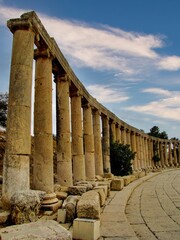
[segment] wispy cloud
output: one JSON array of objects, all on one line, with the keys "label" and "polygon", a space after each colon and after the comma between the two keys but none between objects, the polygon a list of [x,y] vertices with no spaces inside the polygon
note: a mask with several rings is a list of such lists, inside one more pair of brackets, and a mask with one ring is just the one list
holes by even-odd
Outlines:
[{"label": "wispy cloud", "polygon": [[165,57],[160,60],[157,65],[158,65],[159,68],[162,69],[166,70],[175,71],[180,69],[180,57],[178,56],[168,56],[170,57]]},{"label": "wispy cloud", "polygon": [[129,96],[127,96],[126,92],[117,91],[117,90],[110,88],[110,86],[101,85],[97,84],[93,85],[91,85],[87,87],[87,89],[93,96],[94,97],[101,103],[112,103],[125,101],[129,99]]},{"label": "wispy cloud", "polygon": [[[155,49],[164,47],[163,37],[159,35],[150,35],[134,32],[128,32],[121,29],[99,24],[93,25],[78,21],[71,21],[53,17],[38,13],[40,18],[50,35],[55,38],[63,52],[74,65],[89,67],[98,70],[109,70],[124,74],[128,77],[139,74],[147,69],[156,66],[158,70],[159,67],[168,70],[177,70],[177,67],[170,67],[171,58],[170,60],[160,57],[155,50]],[[19,17],[23,12],[30,11],[27,9],[23,9],[11,8],[1,4],[0,9],[0,24],[5,25],[7,19]],[[178,57],[173,56],[177,63]],[[170,63],[165,63],[166,60]]]},{"label": "wispy cloud", "polygon": [[169,91],[164,89],[156,88],[149,88],[151,89],[146,89],[142,91],[144,92],[151,93],[160,95],[163,97],[157,101],[153,101],[145,105],[142,105],[127,107],[127,109],[133,111],[141,113],[149,114],[155,116],[156,116],[159,118],[174,120],[180,120],[180,91]]}]

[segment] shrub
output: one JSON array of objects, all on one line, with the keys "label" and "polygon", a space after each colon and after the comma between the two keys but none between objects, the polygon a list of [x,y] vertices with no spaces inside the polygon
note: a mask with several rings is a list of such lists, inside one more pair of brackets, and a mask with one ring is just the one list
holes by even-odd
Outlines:
[{"label": "shrub", "polygon": [[117,176],[123,176],[128,175],[132,173],[132,160],[134,160],[135,156],[136,153],[130,150],[130,145],[126,145],[116,142],[115,143],[111,143],[110,148],[110,153],[111,171],[112,173]]}]

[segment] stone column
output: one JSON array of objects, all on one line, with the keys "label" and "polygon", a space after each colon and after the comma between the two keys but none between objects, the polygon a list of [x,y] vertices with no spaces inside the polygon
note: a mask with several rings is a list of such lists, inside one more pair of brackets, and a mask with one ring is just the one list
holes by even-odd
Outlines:
[{"label": "stone column", "polygon": [[136,152],[135,157],[133,161],[133,170],[136,171],[138,170],[137,163],[137,156],[136,141],[136,137],[134,131],[131,131],[131,141],[132,151],[135,152]]},{"label": "stone column", "polygon": [[81,99],[82,97],[79,92],[74,92],[71,96],[71,111],[72,131],[72,145],[73,165],[73,169],[74,181],[79,181],[84,180],[86,179],[85,174],[85,163],[83,145],[83,140],[82,121],[82,116]]},{"label": "stone column", "polygon": [[116,126],[116,130],[115,128],[116,134],[116,141],[119,143],[121,143],[121,134],[119,125],[117,122]]},{"label": "stone column", "polygon": [[141,169],[144,169],[145,168],[144,161],[143,147],[143,136],[141,135],[139,136],[140,150],[140,155]]},{"label": "stone column", "polygon": [[111,120],[110,123],[110,136],[111,140],[113,143],[116,142],[116,131],[115,124],[114,120]]},{"label": "stone column", "polygon": [[173,146],[174,160],[174,166],[177,166],[177,158],[176,147],[176,143],[177,145],[176,141],[173,142]]},{"label": "stone column", "polygon": [[167,151],[167,142],[165,139],[164,146],[164,159],[165,167],[168,167],[169,166],[168,162]]},{"label": "stone column", "polygon": [[126,129],[126,142],[129,146],[130,144],[130,148],[131,150],[131,145],[130,134],[130,130],[128,129]]},{"label": "stone column", "polygon": [[54,192],[54,184],[53,161],[53,146],[52,123],[52,59],[48,50],[38,50],[38,48],[35,52],[36,67],[35,74],[35,92],[34,115],[34,154],[33,177],[33,187],[37,190],[45,191],[48,195]]},{"label": "stone column", "polygon": [[147,139],[145,135],[143,139],[144,143],[144,158],[145,168],[148,169],[149,168],[148,161],[148,154],[147,143]]},{"label": "stone column", "polygon": [[174,166],[172,160],[172,154],[171,141],[168,143],[169,149],[169,164],[172,168]]},{"label": "stone column", "polygon": [[109,120],[107,116],[103,115],[102,118],[102,143],[103,157],[103,161],[104,171],[105,173],[109,173],[111,172],[110,159],[110,142],[109,125]]},{"label": "stone column", "polygon": [[163,147],[163,143],[164,142],[160,141],[160,159],[162,168],[164,168],[164,156]]},{"label": "stone column", "polygon": [[70,102],[69,97],[70,99],[69,90],[69,80],[67,74],[62,74],[58,73],[55,77],[56,83],[56,108],[57,130],[57,179],[59,184],[63,186],[69,186],[73,185],[72,174],[72,162],[71,157],[72,159],[71,150],[71,142],[70,121]]},{"label": "stone column", "polygon": [[9,20],[8,25],[9,29],[13,32],[13,42],[10,77],[9,95],[8,112],[6,134],[6,149],[4,161],[3,172],[3,187],[2,191],[3,197],[3,202],[4,208],[9,208],[10,199],[13,194],[18,191],[29,190],[29,156],[31,152],[31,101],[32,79],[32,72],[34,48],[34,37],[35,35],[30,26],[30,23],[26,22],[25,23],[21,22],[19,23],[13,20]]},{"label": "stone column", "polygon": [[98,110],[94,110],[93,113],[93,124],[94,140],[95,156],[95,174],[98,175],[103,175],[103,162],[102,151],[101,134],[100,116],[100,114]]},{"label": "stone column", "polygon": [[121,129],[121,140],[122,144],[124,144],[125,146],[126,142],[126,132],[124,126],[122,126]]},{"label": "stone column", "polygon": [[137,170],[140,170],[141,169],[140,162],[140,152],[139,139],[139,135],[140,134],[136,133],[136,149],[137,155],[136,153],[137,165]]},{"label": "stone column", "polygon": [[180,141],[178,141],[178,164],[180,167]]},{"label": "stone column", "polygon": [[85,155],[85,167],[86,177],[89,179],[94,179],[95,177],[95,165],[94,146],[94,141],[93,128],[92,115],[92,111],[91,107],[89,103],[83,105],[83,121],[84,137]]}]

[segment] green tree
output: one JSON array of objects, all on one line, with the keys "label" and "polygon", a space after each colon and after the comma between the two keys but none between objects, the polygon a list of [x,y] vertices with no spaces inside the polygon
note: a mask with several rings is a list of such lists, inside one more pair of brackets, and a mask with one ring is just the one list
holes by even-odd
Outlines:
[{"label": "green tree", "polygon": [[150,129],[150,133],[149,131],[148,135],[159,138],[164,139],[168,139],[168,134],[164,131],[160,132],[160,130],[158,126],[154,126]]},{"label": "green tree", "polygon": [[128,175],[132,173],[132,160],[134,160],[135,156],[136,153],[131,151],[130,149],[130,145],[126,145],[115,142],[116,143],[111,143],[110,148],[110,153],[111,171],[112,173],[117,176],[123,176]]},{"label": "green tree", "polygon": [[0,93],[0,126],[5,128],[6,126],[7,117],[8,105],[8,93]]}]

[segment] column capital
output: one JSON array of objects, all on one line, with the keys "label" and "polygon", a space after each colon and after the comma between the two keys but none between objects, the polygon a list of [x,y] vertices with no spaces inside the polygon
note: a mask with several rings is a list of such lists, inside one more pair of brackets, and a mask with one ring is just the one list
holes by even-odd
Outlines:
[{"label": "column capital", "polygon": [[51,58],[52,56],[49,49],[48,48],[46,49],[35,49],[34,52],[34,58],[35,60],[39,58]]},{"label": "column capital", "polygon": [[11,19],[7,21],[7,26],[13,34],[16,30],[32,30],[33,32],[33,27],[31,22],[27,19]]}]

